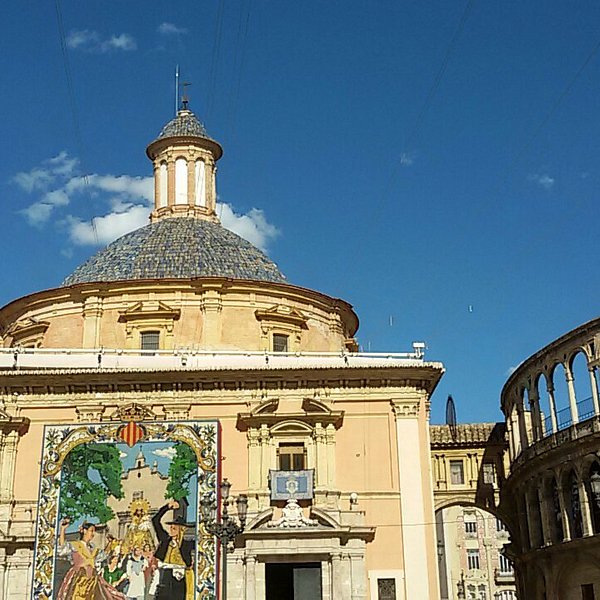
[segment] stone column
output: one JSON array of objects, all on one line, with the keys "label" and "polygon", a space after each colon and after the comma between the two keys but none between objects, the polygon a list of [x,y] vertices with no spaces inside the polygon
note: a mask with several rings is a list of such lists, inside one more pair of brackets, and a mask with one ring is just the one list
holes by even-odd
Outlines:
[{"label": "stone column", "polygon": [[584,481],[582,480],[577,482],[582,521],[582,533],[583,537],[594,535],[591,511],[589,504],[589,498],[585,486]]},{"label": "stone column", "polygon": [[316,479],[315,484],[318,489],[323,489],[327,487],[328,478],[327,467],[327,452],[325,431],[321,423],[316,423],[314,428],[313,437],[315,445],[316,455],[316,470],[315,468]]},{"label": "stone column", "polygon": [[564,365],[565,369],[565,374],[568,390],[569,401],[572,424],[575,424],[579,422],[578,410],[577,403],[576,394],[574,384],[574,379],[570,368],[568,365]]},{"label": "stone column", "polygon": [[260,431],[255,428],[249,428],[247,433],[248,447],[248,460],[249,490],[251,491],[258,491],[260,488],[261,460]]},{"label": "stone column", "polygon": [[327,485],[329,489],[334,489],[336,486],[336,476],[335,465],[336,461],[335,456],[335,426],[332,424],[328,424],[326,428],[327,459],[327,475],[328,473]]},{"label": "stone column", "polygon": [[596,379],[594,371],[594,367],[588,366],[588,370],[592,394],[592,398],[594,410],[594,415],[600,415],[600,402],[598,388]]},{"label": "stone column", "polygon": [[521,442],[521,451],[525,450],[529,445],[529,436],[526,423],[524,402],[522,398],[521,398],[516,405],[517,411],[517,419],[519,430],[519,435]]},{"label": "stone column", "polygon": [[547,389],[550,411],[551,421],[554,434],[558,431],[558,421],[557,417],[555,400],[554,395],[554,387],[551,382],[547,381]]},{"label": "stone column", "polygon": [[175,160],[173,156],[169,156],[167,160],[167,198],[166,205],[171,206],[175,204]]},{"label": "stone column", "polygon": [[195,159],[192,157],[188,157],[187,161],[188,189],[188,206],[193,207],[195,206],[196,180],[195,177]]},{"label": "stone column", "polygon": [[559,484],[557,479],[558,491],[558,496],[561,515],[562,520],[563,534],[563,541],[570,541],[572,536],[571,535],[571,525],[567,507],[566,501],[564,497],[564,491],[563,486]]},{"label": "stone column", "polygon": [[533,436],[533,440],[537,441],[543,438],[544,436],[541,414],[539,398],[539,395],[535,386],[529,393],[529,399],[532,411]]},{"label": "stone column", "polygon": [[351,582],[351,596],[352,600],[367,600],[367,595],[366,567],[365,565],[364,556],[360,555],[351,554],[349,558],[350,560]]},{"label": "stone column", "polygon": [[332,578],[333,583],[332,598],[334,600],[354,600],[354,596],[352,596],[350,558],[346,555],[332,555],[332,562],[333,569]]},{"label": "stone column", "polygon": [[0,502],[12,501],[13,495],[14,475],[18,441],[19,437],[19,432],[14,429],[0,433],[3,448],[3,452],[1,456],[2,460],[0,464]]},{"label": "stone column", "polygon": [[543,482],[541,482],[537,490],[538,500],[540,504],[540,508],[542,528],[543,546],[547,546],[552,544],[552,525],[550,521],[550,515],[548,505],[547,496]]},{"label": "stone column", "polygon": [[256,587],[256,557],[251,555],[247,555],[245,561],[245,600],[257,600]]}]

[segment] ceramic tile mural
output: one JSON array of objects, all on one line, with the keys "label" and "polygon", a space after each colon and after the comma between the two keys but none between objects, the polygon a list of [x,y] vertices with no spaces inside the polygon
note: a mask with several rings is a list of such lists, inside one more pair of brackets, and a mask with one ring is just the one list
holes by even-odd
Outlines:
[{"label": "ceramic tile mural", "polygon": [[218,462],[219,426],[217,421],[185,421],[127,422],[46,426],[44,434],[32,596],[33,600],[123,600],[130,598],[149,600],[211,600],[215,598],[216,545],[213,537],[206,532],[200,517],[200,499],[207,494],[216,496]]}]

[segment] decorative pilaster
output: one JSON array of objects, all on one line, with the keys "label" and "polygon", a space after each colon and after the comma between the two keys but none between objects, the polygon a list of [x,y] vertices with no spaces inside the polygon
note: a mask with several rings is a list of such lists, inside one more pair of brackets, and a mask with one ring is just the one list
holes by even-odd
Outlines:
[{"label": "decorative pilaster", "polygon": [[422,466],[430,463],[430,449],[423,429],[428,426],[425,417],[421,412],[421,407],[428,399],[427,391],[421,389],[406,387],[403,396],[393,399],[391,403],[396,423],[396,437],[399,473],[399,488],[402,492],[401,499],[402,545],[404,550],[405,598],[430,599],[435,592],[436,572],[430,572],[432,568],[437,571],[437,560],[431,565],[429,558],[436,555],[433,526],[434,520],[433,510],[426,510],[433,495],[429,470],[423,471]]}]

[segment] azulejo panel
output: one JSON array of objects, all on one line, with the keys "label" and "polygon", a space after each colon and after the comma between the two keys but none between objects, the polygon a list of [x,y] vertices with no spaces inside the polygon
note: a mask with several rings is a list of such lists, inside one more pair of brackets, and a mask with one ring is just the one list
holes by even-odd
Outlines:
[{"label": "azulejo panel", "polygon": [[123,600],[127,597],[181,600],[214,600],[216,587],[216,546],[214,537],[206,531],[200,515],[200,499],[206,495],[216,497],[219,426],[217,421],[128,421],[97,424],[46,426],[44,433],[34,565],[32,598],[36,600],[97,599]]}]

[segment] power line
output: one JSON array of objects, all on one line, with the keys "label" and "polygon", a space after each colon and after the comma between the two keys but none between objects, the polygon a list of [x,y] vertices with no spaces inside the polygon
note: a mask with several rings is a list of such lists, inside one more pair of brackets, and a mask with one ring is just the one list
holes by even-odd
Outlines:
[{"label": "power line", "polygon": [[230,95],[230,99],[226,129],[229,133],[230,138],[233,138],[233,133],[236,127],[237,115],[237,110],[246,55],[246,45],[249,27],[251,2],[249,0],[245,0],[244,4],[240,4],[240,17],[236,42],[236,50],[234,54],[234,67],[233,90]]},{"label": "power line", "polygon": [[[76,146],[77,146],[81,164],[82,165],[84,185],[89,191],[89,179],[85,167],[85,163],[84,146],[82,142],[81,130],[79,124],[79,120],[70,64],[60,0],[55,0],[55,5],[59,37],[67,88],[69,103],[74,130]],[[98,236],[94,216],[91,220],[95,243],[98,244]]]},{"label": "power line", "polygon": [[222,33],[222,29],[224,16],[224,0],[219,0],[216,16],[215,27],[215,35],[213,40],[213,44],[209,74],[209,88],[207,104],[207,120],[210,118],[212,110],[214,99],[216,85],[218,65]]},{"label": "power line", "polygon": [[[414,143],[417,138],[425,118],[428,113],[434,98],[439,88],[453,52],[467,21],[475,0],[468,0],[463,11],[459,22],[449,42],[440,66],[430,87],[413,126],[409,131],[404,144],[404,151],[410,152]],[[390,194],[400,166],[402,158],[396,160],[393,166],[389,181],[382,195],[382,201],[378,203],[378,213],[380,212],[383,202],[385,202]]]},{"label": "power line", "polygon": [[558,97],[552,105],[550,109],[538,124],[524,144],[523,143],[510,164],[507,170],[504,182],[505,184],[517,164],[530,147],[535,140],[557,111],[564,100],[571,92],[577,81],[587,67],[600,49],[600,38],[594,46],[584,61]]}]

